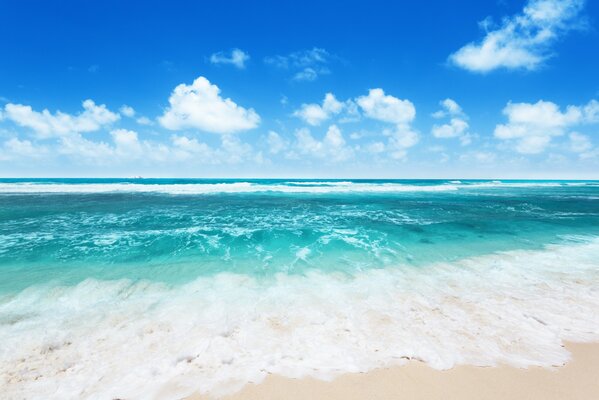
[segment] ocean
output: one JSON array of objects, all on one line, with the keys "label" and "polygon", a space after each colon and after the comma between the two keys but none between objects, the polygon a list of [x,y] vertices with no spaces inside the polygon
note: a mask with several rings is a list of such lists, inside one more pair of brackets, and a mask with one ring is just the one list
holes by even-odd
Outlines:
[{"label": "ocean", "polygon": [[0,385],[5,399],[38,398],[179,398],[197,392],[219,395],[233,392],[248,382],[259,382],[269,374],[330,379],[347,372],[361,372],[418,360],[440,370],[463,364],[486,366],[505,364],[521,367],[562,365],[570,359],[563,341],[599,341],[599,181],[430,180],[174,179],[0,179]]}]

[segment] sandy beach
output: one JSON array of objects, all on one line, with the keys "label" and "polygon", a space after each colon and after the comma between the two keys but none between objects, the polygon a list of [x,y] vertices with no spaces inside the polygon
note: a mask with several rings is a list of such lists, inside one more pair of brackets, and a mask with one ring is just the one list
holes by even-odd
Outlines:
[{"label": "sandy beach", "polygon": [[[503,366],[485,368],[470,366],[461,366],[443,371],[435,370],[420,362],[414,361],[404,366],[377,370],[362,374],[345,374],[334,380],[329,382],[312,379],[291,379],[271,375],[264,382],[257,384],[249,384],[239,392],[224,398],[228,400],[311,399],[351,400],[356,399],[441,399],[445,400],[458,399],[464,400],[473,399],[532,399],[568,399],[593,400],[599,398],[599,343],[586,344],[570,343],[565,345],[572,354],[572,360],[564,366],[553,368],[537,368],[521,369]],[[207,400],[212,397],[196,395],[185,400]]]}]

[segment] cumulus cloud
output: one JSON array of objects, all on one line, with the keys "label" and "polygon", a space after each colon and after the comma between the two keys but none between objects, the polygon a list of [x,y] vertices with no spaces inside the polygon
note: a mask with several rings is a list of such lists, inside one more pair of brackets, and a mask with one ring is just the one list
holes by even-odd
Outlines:
[{"label": "cumulus cloud", "polygon": [[[390,157],[396,159],[403,159],[407,154],[407,149],[419,142],[419,134],[412,128],[411,124],[415,118],[416,111],[412,102],[408,100],[403,100],[385,93],[382,88],[369,89],[368,94],[344,101],[338,101],[332,93],[327,93],[321,104],[312,103],[303,105],[292,114],[310,125],[316,126],[333,117],[338,115],[337,122],[353,122],[360,118],[360,109],[366,117],[392,125],[383,129],[382,135],[386,137],[386,141],[377,140],[355,149],[372,154],[380,154],[385,152]],[[303,150],[299,153],[306,153],[306,149],[310,149],[319,154],[329,154],[325,151],[318,151],[319,148],[332,148],[333,139],[338,136],[343,142],[343,155],[354,154],[354,149],[345,146],[345,141],[336,125],[332,125],[323,141],[315,140],[307,129],[296,132],[297,142]],[[354,132],[349,136],[354,140],[362,138],[361,134]],[[448,107],[453,112],[457,112],[449,102]],[[340,157],[344,159],[348,157]]]},{"label": "cumulus cloud", "polygon": [[210,56],[210,62],[213,64],[228,64],[233,66],[239,69],[245,69],[245,64],[250,58],[249,54],[237,48],[236,48],[227,53],[223,52],[219,52],[215,53]]},{"label": "cumulus cloud", "polygon": [[135,111],[133,107],[126,105],[122,105],[119,110],[120,114],[125,116],[131,118],[135,116]]},{"label": "cumulus cloud", "polygon": [[443,139],[450,138],[459,138],[461,143],[464,145],[470,144],[471,140],[470,134],[468,133],[469,125],[466,121],[467,117],[457,102],[452,99],[448,98],[440,102],[442,109],[434,113],[432,117],[439,118],[449,117],[449,121],[447,123],[440,125],[434,124],[431,132],[434,137]]},{"label": "cumulus cloud", "polygon": [[500,124],[495,127],[494,136],[499,139],[515,142],[515,148],[519,153],[528,154],[537,154],[543,152],[551,142],[552,138],[563,135],[569,128],[585,123],[596,123],[595,107],[597,103],[594,99],[585,106],[567,106],[565,110],[561,111],[559,106],[552,102],[540,100],[536,103],[510,103],[503,109],[503,113],[508,119],[507,124]]},{"label": "cumulus cloud", "polygon": [[344,161],[350,158],[354,155],[353,149],[347,145],[340,129],[335,125],[331,125],[328,129],[323,139],[319,140],[315,139],[307,128],[303,128],[296,131],[296,142],[294,148],[299,154],[321,159],[325,159],[336,162],[340,161]]},{"label": "cumulus cloud", "polygon": [[446,98],[439,103],[441,105],[442,109],[432,114],[433,118],[439,119],[443,118],[447,116],[451,116],[462,115],[463,113],[462,109],[456,101],[450,98]]},{"label": "cumulus cloud", "polygon": [[198,77],[191,85],[181,84],[176,87],[169,98],[169,106],[163,115],[158,119],[161,125],[170,130],[197,129],[207,132],[224,134],[243,131],[255,128],[260,122],[260,116],[252,109],[246,109],[238,105],[230,99],[220,97],[220,88],[210,83],[205,77]]},{"label": "cumulus cloud", "polygon": [[486,31],[486,35],[480,42],[467,44],[449,57],[450,61],[455,65],[471,71],[485,73],[499,68],[535,70],[551,55],[550,47],[558,39],[570,30],[580,26],[579,15],[584,6],[585,0],[529,0],[521,13],[513,16],[504,18],[501,24],[493,29],[489,29],[492,25],[489,18],[480,24]]},{"label": "cumulus cloud", "polygon": [[336,58],[323,48],[316,48],[294,52],[287,55],[278,55],[266,57],[263,61],[267,64],[282,69],[293,71],[292,79],[298,81],[314,81],[321,75],[330,73],[328,66],[330,62]]},{"label": "cumulus cloud", "polygon": [[309,104],[302,104],[299,110],[296,110],[293,115],[303,120],[307,123],[314,126],[319,125],[324,121],[328,119],[333,115],[338,114],[343,110],[344,104],[336,99],[332,93],[327,93],[321,105],[313,103]]},{"label": "cumulus cloud", "polygon": [[82,104],[84,110],[76,115],[65,113],[58,111],[53,114],[46,109],[40,112],[33,110],[31,106],[27,105],[9,103],[5,105],[5,117],[20,126],[28,128],[34,131],[39,138],[43,138],[58,137],[71,134],[96,131],[117,121],[121,116],[108,110],[104,104],[97,106],[93,100],[87,99]]},{"label": "cumulus cloud", "polygon": [[402,100],[390,95],[386,95],[383,89],[378,88],[374,89],[370,89],[367,96],[357,97],[356,102],[366,116],[376,120],[397,124],[406,124],[410,123],[414,120],[416,113],[413,103],[408,100]]},{"label": "cumulus cloud", "polygon": [[[404,159],[407,154],[407,149],[418,143],[419,139],[418,133],[412,129],[411,124],[415,118],[416,114],[416,110],[412,102],[408,100],[403,100],[390,95],[385,94],[384,90],[380,88],[370,89],[368,95],[356,98],[355,102],[367,117],[380,121],[394,124],[395,128],[385,129],[382,133],[389,138],[385,145],[385,149],[393,159]],[[366,149],[381,151],[381,142],[375,142],[368,145]]]},{"label": "cumulus cloud", "polygon": [[468,123],[463,120],[459,118],[452,118],[448,124],[438,125],[434,125],[432,131],[433,135],[437,138],[453,138],[461,136],[465,132],[468,127]]}]

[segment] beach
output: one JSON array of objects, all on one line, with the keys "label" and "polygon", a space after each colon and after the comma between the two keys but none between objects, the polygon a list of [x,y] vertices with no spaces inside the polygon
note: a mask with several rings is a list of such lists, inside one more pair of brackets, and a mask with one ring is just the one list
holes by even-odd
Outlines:
[{"label": "beach", "polygon": [[[362,374],[347,374],[328,382],[311,379],[290,379],[272,375],[260,384],[249,384],[236,394],[222,398],[228,400],[265,400],[284,399],[291,400],[314,399],[347,400],[377,399],[446,400],[501,400],[506,399],[517,400],[532,399],[553,400],[594,400],[599,394],[599,343],[567,343],[566,347],[572,354],[572,360],[560,367],[519,369],[505,366],[483,368],[470,366],[460,366],[444,371],[434,370],[419,362],[414,361],[404,366],[377,370]],[[208,396],[195,395],[186,400],[209,400]]]},{"label": "beach", "polygon": [[208,397],[288,398],[287,392],[297,393],[298,398],[379,398],[453,396],[460,399],[467,393],[504,393],[503,398],[529,393],[529,398],[552,398],[546,393],[585,393],[589,374],[597,370],[596,346],[571,343],[599,343],[599,181],[335,180],[20,179],[0,179],[0,385],[4,399],[147,399],[176,400],[196,395]]}]

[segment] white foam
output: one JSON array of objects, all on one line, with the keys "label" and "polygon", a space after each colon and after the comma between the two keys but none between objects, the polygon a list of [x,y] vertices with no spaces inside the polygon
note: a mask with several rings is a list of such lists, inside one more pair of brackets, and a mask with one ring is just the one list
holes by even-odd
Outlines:
[{"label": "white foam", "polygon": [[[117,398],[140,399],[175,399],[197,392],[219,395],[236,390],[248,382],[259,382],[269,373],[292,377],[313,376],[325,380],[344,373],[402,364],[408,359],[419,359],[441,370],[458,364],[493,365],[504,363],[520,367],[563,365],[570,357],[562,342],[599,340],[599,240],[549,247],[543,251],[511,251],[419,268],[408,267],[364,271],[352,277],[313,271],[305,276],[280,275],[270,281],[260,281],[246,276],[226,274],[203,278],[179,287],[146,282],[86,280],[74,287],[32,287],[13,297],[0,299],[0,377],[4,399],[100,399]],[[169,392],[164,388],[179,388]]]},{"label": "white foam", "polygon": [[291,185],[300,185],[317,186],[321,185],[330,186],[332,185],[337,186],[345,186],[354,185],[354,182],[348,181],[288,181],[290,182],[285,182],[286,184]]},{"label": "white foam", "polygon": [[447,183],[420,185],[406,183],[388,182],[314,181],[290,181],[270,184],[251,182],[167,184],[137,183],[50,183],[28,182],[8,182],[0,183],[0,193],[150,193],[185,194],[245,193],[258,192],[305,193],[357,193],[361,192],[372,193],[417,192],[440,192],[473,189],[519,188],[579,186],[598,187],[599,183],[593,182],[519,182],[488,181],[482,182],[463,182],[456,180]]},{"label": "white foam", "polygon": [[344,193],[365,192],[374,193],[397,192],[432,192],[457,190],[456,185],[415,185],[392,183],[359,183],[330,181],[332,182],[320,182],[316,185],[307,183],[290,185],[286,184],[264,184],[245,182],[223,183],[210,184],[206,183],[198,184],[148,184],[126,183],[92,183],[78,184],[56,183],[0,183],[0,193],[155,193],[180,194],[246,193],[261,192],[304,193]]}]

